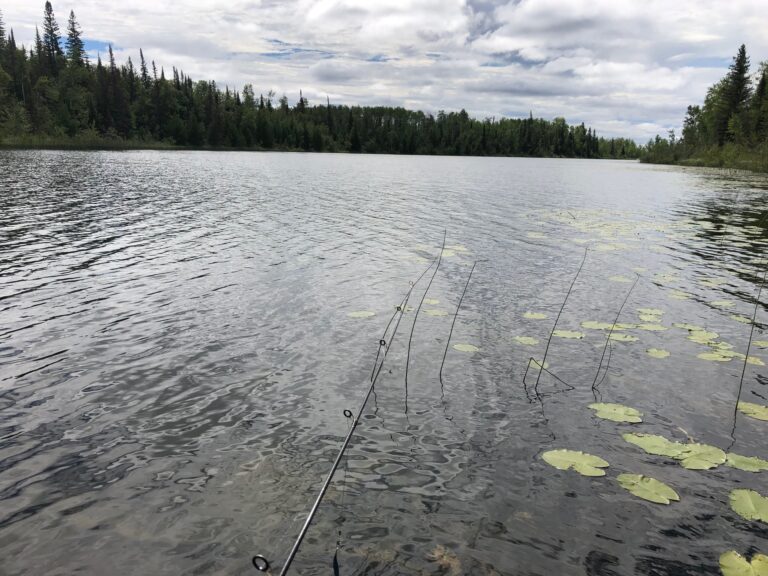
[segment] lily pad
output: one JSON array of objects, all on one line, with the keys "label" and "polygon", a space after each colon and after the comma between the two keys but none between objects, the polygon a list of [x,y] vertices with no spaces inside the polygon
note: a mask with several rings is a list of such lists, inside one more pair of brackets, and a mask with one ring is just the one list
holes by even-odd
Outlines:
[{"label": "lily pad", "polygon": [[670,352],[662,349],[651,348],[645,351],[650,357],[661,359],[666,358],[670,356]]},{"label": "lily pad", "polygon": [[601,418],[618,422],[638,423],[642,422],[642,413],[635,409],[624,405],[613,403],[592,403],[588,407],[596,411],[596,416]]},{"label": "lily pad", "polygon": [[644,315],[659,316],[663,314],[663,310],[651,308],[638,308],[637,311],[640,314]]},{"label": "lily pad", "polygon": [[[605,322],[589,321],[585,321],[581,323],[581,327],[585,329],[604,330],[609,330],[612,328],[613,324]],[[621,329],[614,326],[614,330]]]},{"label": "lily pad", "polygon": [[705,328],[695,325],[687,323],[674,323],[673,326],[690,331],[705,331]]},{"label": "lily pad", "polygon": [[764,340],[757,340],[752,342],[752,344],[760,348],[768,348],[768,341]]},{"label": "lily pad", "polygon": [[440,301],[437,299],[428,298],[424,299],[423,303],[429,305],[435,305],[439,304]]},{"label": "lily pad", "polygon": [[524,345],[532,346],[538,344],[539,340],[535,338],[527,336],[515,336],[513,339],[518,343]]},{"label": "lily pad", "polygon": [[424,309],[424,313],[429,316],[438,317],[448,316],[448,312],[444,310],[438,309]]},{"label": "lily pad", "polygon": [[669,293],[669,298],[677,300],[685,300],[690,298],[690,294],[687,293],[679,290],[674,290]]},{"label": "lily pad", "polygon": [[625,441],[636,445],[649,454],[664,456],[675,458],[684,452],[686,446],[681,443],[671,441],[659,435],[638,433],[625,433],[622,436]]},{"label": "lily pad", "polygon": [[460,343],[455,345],[454,343],[453,348],[458,351],[463,352],[473,353],[479,351],[479,348],[473,345],[469,344]]},{"label": "lily pad", "polygon": [[730,494],[730,504],[732,509],[739,515],[748,520],[757,520],[768,523],[768,499],[757,492],[753,490],[743,489],[735,489]]},{"label": "lily pad", "polygon": [[625,474],[618,475],[617,479],[620,485],[636,496],[649,501],[656,503],[668,505],[672,501],[679,501],[679,496],[671,487],[664,483],[653,478],[638,474]]},{"label": "lily pad", "polygon": [[661,317],[659,316],[652,315],[646,314],[639,314],[638,316],[639,320],[640,320],[645,323],[657,323],[661,321]]},{"label": "lily pad", "polygon": [[731,453],[726,454],[726,465],[741,470],[751,472],[759,472],[768,470],[768,461],[755,457],[750,457]]},{"label": "lily pad", "polygon": [[346,315],[351,318],[368,318],[374,316],[375,316],[375,312],[371,311],[355,311],[347,313],[349,314]]},{"label": "lily pad", "polygon": [[746,415],[759,420],[768,421],[768,406],[747,402],[740,401],[737,406],[738,410]]},{"label": "lily pad", "polygon": [[752,558],[751,562],[735,551],[729,551],[722,554],[719,559],[719,565],[723,576],[768,576],[768,556],[761,554],[755,554]]},{"label": "lily pad", "polygon": [[735,314],[730,316],[730,318],[738,322],[745,324],[750,324],[752,323],[752,319],[741,315],[737,315]]},{"label": "lily pad", "polygon": [[731,360],[733,356],[717,351],[711,352],[706,352],[698,354],[697,358],[705,360],[721,362],[727,362]]},{"label": "lily pad", "polygon": [[618,333],[611,333],[609,339],[613,341],[626,342],[633,342],[640,340],[636,337],[631,335]]},{"label": "lily pad", "polygon": [[726,461],[726,455],[724,451],[714,446],[696,443],[684,444],[684,451],[674,458],[681,461],[681,465],[687,469],[696,470],[705,470],[717,467]]},{"label": "lily pad", "polygon": [[547,319],[548,317],[547,315],[543,313],[533,312],[526,312],[522,315],[527,319],[533,319],[538,320]]},{"label": "lily pad", "polygon": [[576,331],[564,330],[553,330],[553,336],[562,338],[571,339],[580,339],[584,338],[585,334],[581,332]]},{"label": "lily pad", "polygon": [[720,301],[715,301],[711,302],[712,307],[725,308],[730,308],[734,306],[735,305],[733,301],[723,300],[718,300]]},{"label": "lily pad", "polygon": [[[530,365],[532,369],[539,369],[542,367],[541,360],[535,359],[531,359],[530,361]],[[549,367],[549,363],[545,361],[543,365],[544,369],[548,369]]]},{"label": "lily pad", "polygon": [[665,331],[668,329],[667,327],[657,323],[643,323],[636,326],[637,329],[648,331]]},{"label": "lily pad", "polygon": [[713,341],[720,336],[716,332],[701,330],[696,330],[689,333],[688,339],[694,342],[702,344],[707,344]]},{"label": "lily pad", "polygon": [[542,458],[549,464],[558,469],[563,470],[567,470],[571,469],[583,475],[596,477],[605,475],[605,471],[601,469],[609,466],[608,462],[599,457],[579,451],[562,449],[548,451],[542,454]]}]

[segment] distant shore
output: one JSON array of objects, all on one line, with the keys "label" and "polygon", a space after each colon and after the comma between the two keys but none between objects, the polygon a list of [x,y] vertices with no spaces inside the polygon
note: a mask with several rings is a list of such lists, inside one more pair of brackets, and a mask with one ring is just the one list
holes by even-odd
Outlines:
[{"label": "distant shore", "polygon": [[759,173],[768,173],[768,144],[757,148],[750,148],[733,144],[727,144],[721,147],[712,147],[708,149],[698,151],[689,157],[680,157],[672,149],[669,154],[655,156],[651,155],[645,155],[639,160],[644,163],[687,166],[692,167],[708,167],[741,170]]}]

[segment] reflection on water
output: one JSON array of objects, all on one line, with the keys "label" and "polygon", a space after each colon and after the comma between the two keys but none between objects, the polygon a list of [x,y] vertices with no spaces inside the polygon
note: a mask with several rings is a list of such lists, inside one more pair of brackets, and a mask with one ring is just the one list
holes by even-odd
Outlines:
[{"label": "reflection on water", "polygon": [[[738,415],[732,438],[734,403],[743,364],[737,356],[719,363],[698,357],[716,348],[746,353],[755,295],[765,267],[767,181],[760,177],[597,161],[276,154],[1,152],[0,161],[0,539],[3,574],[224,574],[249,571],[254,552],[281,564],[348,427],[341,410],[358,406],[387,319],[408,288],[437,253],[446,228],[448,249],[428,296],[431,313],[420,313],[412,338],[405,412],[404,367],[414,310],[406,313],[369,408],[294,567],[303,574],[328,574],[339,534],[342,574],[716,574],[720,552],[765,550],[766,525],[741,519],[728,507],[728,492],[738,487],[765,491],[765,477],[722,466],[702,473],[644,453],[620,438],[628,426],[597,419],[587,407],[607,332],[582,323],[611,323],[637,274],[641,277],[618,318],[625,338],[612,339],[602,365],[600,399],[640,408],[646,420],[632,430],[712,444],[745,455],[767,458],[763,422]],[[592,479],[550,468],[539,455],[555,447],[589,451],[611,462],[607,477]],[[530,357],[539,358],[586,246],[589,254],[557,326],[585,337],[553,338],[535,399],[527,396],[522,377]],[[650,475],[676,488],[682,501],[666,507],[636,499],[614,481],[620,472]],[[768,351],[752,348],[741,399],[766,404]],[[439,371],[454,313],[472,263],[478,261],[450,342],[477,346],[475,353],[448,348],[441,386]],[[677,322],[716,332],[713,342],[694,342]],[[759,305],[754,339],[762,342],[766,311]],[[652,323],[638,308],[662,311]],[[376,312],[369,318],[349,317],[355,310]],[[426,282],[413,292],[419,302]]]}]

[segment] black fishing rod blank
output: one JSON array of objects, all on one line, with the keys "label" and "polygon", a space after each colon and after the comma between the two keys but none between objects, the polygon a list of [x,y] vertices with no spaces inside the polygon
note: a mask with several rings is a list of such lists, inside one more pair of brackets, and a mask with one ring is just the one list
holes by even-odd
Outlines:
[{"label": "black fishing rod blank", "polygon": [[[402,302],[398,305],[385,330],[384,337],[380,339],[376,357],[367,392],[352,422],[348,432],[325,480],[280,572],[278,576],[284,576],[288,571],[299,550],[300,546],[303,541],[338,468],[354,433],[384,365],[385,360],[395,336],[411,295],[416,285],[432,267],[436,263],[433,261],[411,285]],[[257,555],[252,558],[253,567],[262,572],[267,572],[270,568],[270,562],[262,555]],[[399,318],[395,324],[389,341],[385,340],[387,332],[395,317]],[[348,418],[352,416],[351,410],[344,410],[344,415]],[[382,347],[385,351],[381,354]]]}]

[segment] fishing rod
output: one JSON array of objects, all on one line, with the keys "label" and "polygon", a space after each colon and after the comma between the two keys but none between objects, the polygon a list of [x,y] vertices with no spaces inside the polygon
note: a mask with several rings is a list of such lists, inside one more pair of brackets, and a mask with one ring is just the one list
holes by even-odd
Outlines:
[{"label": "fishing rod", "polygon": [[[442,255],[442,250],[437,259],[432,261],[411,286],[391,317],[380,340],[370,379],[370,385],[361,403],[329,472],[316,498],[281,570],[278,576],[285,576],[294,560],[334,476],[351,441],[353,433],[358,425],[384,365],[385,360],[398,329],[410,297],[415,287],[437,261],[438,265]],[[252,559],[253,566],[259,571],[266,572],[270,570],[270,562],[262,555],[255,555]],[[387,332],[397,316],[389,341],[386,338]],[[352,412],[346,408],[343,414],[348,418],[352,418]]]}]

